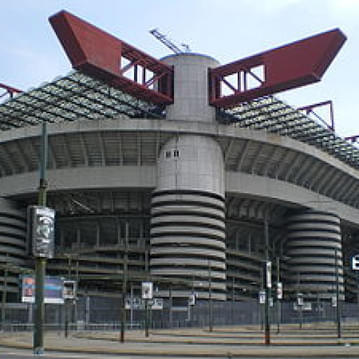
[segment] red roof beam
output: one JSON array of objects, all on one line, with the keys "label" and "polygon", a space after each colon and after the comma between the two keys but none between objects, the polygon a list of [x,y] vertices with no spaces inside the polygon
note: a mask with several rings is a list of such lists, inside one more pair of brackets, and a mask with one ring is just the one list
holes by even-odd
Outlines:
[{"label": "red roof beam", "polygon": [[15,95],[14,94],[23,92],[23,91],[13,87],[7,85],[3,83],[0,83],[0,88],[4,89],[8,93],[11,98]]},{"label": "red roof beam", "polygon": [[[65,11],[62,11],[50,17],[49,20],[74,68],[87,74],[90,76],[101,79],[110,85],[115,86],[127,93],[144,100],[150,101],[157,104],[168,104],[173,103],[173,68],[152,57],[119,39]],[[137,82],[137,70],[134,70],[134,78],[129,78],[123,75],[132,67],[136,67],[137,65],[141,65],[144,71],[151,71],[158,81],[154,89],[149,89],[145,84],[146,80],[144,76],[141,84]],[[131,63],[122,67],[123,59],[127,59]]]},{"label": "red roof beam", "polygon": [[[210,83],[209,92],[210,104],[223,108],[235,106],[242,102],[250,101],[252,99],[309,84],[319,81],[326,70],[329,66],[344,43],[346,38],[338,28],[330,31],[317,35],[271,50],[209,70],[209,75]],[[223,95],[221,91],[221,82],[224,78],[237,73],[238,78],[243,78],[244,83],[248,74],[258,79],[258,84],[249,89],[247,88],[245,82],[241,89],[239,80],[234,92],[228,95]],[[259,78],[253,71],[258,66],[264,66],[264,79]]]},{"label": "red roof beam", "polygon": [[315,114],[315,113],[313,110],[316,108],[325,106],[329,106],[329,114],[330,124],[326,123],[327,127],[333,131],[335,131],[334,111],[333,104],[332,100],[327,100],[329,101],[325,101],[297,108],[297,110],[304,111],[308,114],[312,112]]}]

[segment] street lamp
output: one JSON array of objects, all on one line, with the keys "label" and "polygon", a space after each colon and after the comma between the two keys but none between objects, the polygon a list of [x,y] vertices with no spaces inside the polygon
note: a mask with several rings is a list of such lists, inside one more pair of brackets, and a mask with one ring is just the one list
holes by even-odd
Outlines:
[{"label": "street lamp", "polygon": [[212,297],[212,289],[211,270],[211,262],[212,261],[208,260],[208,272],[209,282],[209,286],[208,291],[209,289],[208,302],[209,308],[208,313],[209,331],[210,332],[214,331],[213,330],[213,316]]},{"label": "street lamp", "polygon": [[264,226],[265,248],[265,258],[264,269],[265,281],[264,281],[266,297],[265,304],[265,345],[270,345],[270,328],[269,307],[269,300],[271,296],[271,286],[272,288],[271,279],[271,274],[272,264],[269,260],[269,234],[267,214],[266,213],[264,220]]},{"label": "street lamp", "polygon": [[[37,256],[35,259],[35,320],[34,325],[33,348],[34,354],[42,354],[44,351],[43,326],[45,313],[44,300],[44,283],[46,268],[46,257]],[[47,125],[45,121],[42,124],[41,145],[40,172],[38,198],[38,206],[46,206],[47,194],[47,182],[46,177],[48,146]]]},{"label": "street lamp", "polygon": [[336,308],[337,328],[337,337],[340,338],[341,338],[341,310],[339,294],[339,273],[338,264],[337,249],[335,249],[335,266],[336,286]]},{"label": "street lamp", "polygon": [[125,335],[126,315],[126,308],[125,306],[127,290],[128,272],[128,249],[129,225],[128,221],[126,221],[125,230],[125,243],[124,248],[123,269],[122,294],[121,321],[121,325],[120,342],[124,343],[125,339]]}]

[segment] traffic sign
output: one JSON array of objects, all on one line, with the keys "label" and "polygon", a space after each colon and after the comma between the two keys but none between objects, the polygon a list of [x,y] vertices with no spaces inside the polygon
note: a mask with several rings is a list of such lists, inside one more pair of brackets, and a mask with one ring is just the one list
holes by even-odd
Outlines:
[{"label": "traffic sign", "polygon": [[352,270],[359,270],[359,254],[355,255],[352,258]]},{"label": "traffic sign", "polygon": [[277,299],[283,299],[283,287],[282,282],[277,282]]},{"label": "traffic sign", "polygon": [[153,283],[151,282],[142,282],[142,299],[152,299],[153,297]]}]

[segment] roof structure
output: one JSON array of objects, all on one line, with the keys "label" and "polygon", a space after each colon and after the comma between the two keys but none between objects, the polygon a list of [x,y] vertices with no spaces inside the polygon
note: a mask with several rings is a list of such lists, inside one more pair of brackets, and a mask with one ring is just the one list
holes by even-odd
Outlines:
[{"label": "roof structure", "polygon": [[141,118],[163,118],[162,107],[136,98],[116,88],[111,86],[100,80],[76,71],[68,75],[26,92],[21,93],[0,105],[0,130],[7,130],[32,125],[37,125],[44,121],[52,123],[85,119],[114,118],[120,114],[124,114],[130,117]]},{"label": "roof structure", "polygon": [[232,124],[237,127],[259,130],[263,130],[283,136],[287,136],[316,147],[355,168],[359,168],[359,149],[345,140],[336,135],[335,132],[309,117],[302,112],[293,108],[280,100],[272,96],[266,96],[240,105],[231,109],[220,109],[217,113],[217,119],[223,123]]},{"label": "roof structure", "polygon": [[[88,75],[75,71],[66,76],[45,84],[39,87],[17,95],[0,105],[0,130],[6,130],[40,124],[44,121],[54,123],[87,119],[91,120],[115,118],[122,114],[132,118],[165,118],[165,111],[164,107],[139,99]],[[263,130],[283,136],[287,136],[299,141],[312,145],[328,153],[355,168],[359,168],[359,150],[353,145],[338,136],[330,129],[278,99],[272,96],[266,96],[237,106],[230,109],[217,109],[217,120],[222,123],[238,127],[259,130]]]}]

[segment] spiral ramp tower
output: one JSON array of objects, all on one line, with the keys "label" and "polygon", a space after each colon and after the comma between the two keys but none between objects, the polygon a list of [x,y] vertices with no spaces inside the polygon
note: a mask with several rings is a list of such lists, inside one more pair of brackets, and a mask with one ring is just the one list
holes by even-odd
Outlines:
[{"label": "spiral ramp tower", "polygon": [[28,251],[26,239],[26,212],[13,201],[4,199],[0,199],[0,282],[0,288],[1,292],[5,292],[8,300],[13,300],[19,296],[19,275],[21,272],[20,268],[25,268]]},{"label": "spiral ramp tower", "polygon": [[287,227],[287,249],[286,254],[289,258],[290,272],[288,283],[293,294],[301,292],[310,300],[315,300],[316,298],[329,299],[336,295],[337,289],[336,287],[338,279],[339,285],[340,300],[344,300],[343,262],[342,257],[342,243],[340,223],[340,218],[333,213],[321,211],[307,210],[294,214],[288,218]]},{"label": "spiral ramp tower", "polygon": [[[188,281],[188,288],[182,284],[171,288],[172,296],[187,298],[191,292],[196,291],[200,299],[211,297],[215,299],[225,300],[226,295],[225,214],[224,166],[222,149],[216,141],[210,137],[194,135],[178,135],[168,141],[161,149],[158,160],[157,185],[152,197],[151,214],[151,273],[155,275],[165,275]],[[167,107],[167,120],[211,122],[215,120],[214,109],[208,105],[208,94],[206,90],[208,86],[208,68],[218,64],[215,60],[206,56],[191,54],[181,54],[164,58],[165,62],[173,66],[176,75],[174,82],[175,91],[174,104]],[[163,296],[169,295],[168,289],[159,293]]]}]

